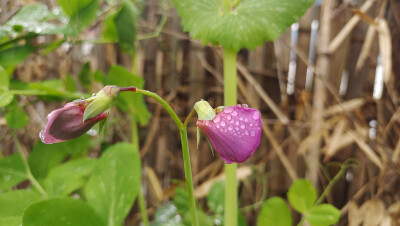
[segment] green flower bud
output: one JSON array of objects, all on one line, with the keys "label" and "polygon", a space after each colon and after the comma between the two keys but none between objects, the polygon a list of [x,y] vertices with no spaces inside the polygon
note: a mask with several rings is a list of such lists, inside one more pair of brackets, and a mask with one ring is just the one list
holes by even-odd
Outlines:
[{"label": "green flower bud", "polygon": [[109,85],[107,86],[106,86],[101,90],[93,97],[93,99],[87,107],[84,113],[83,120],[83,122],[100,114],[108,110],[112,106],[113,102],[118,96],[120,92],[120,87],[113,85]]},{"label": "green flower bud", "polygon": [[198,115],[198,119],[201,120],[212,120],[216,115],[216,114],[214,110],[207,101],[202,100],[195,103],[194,108]]}]

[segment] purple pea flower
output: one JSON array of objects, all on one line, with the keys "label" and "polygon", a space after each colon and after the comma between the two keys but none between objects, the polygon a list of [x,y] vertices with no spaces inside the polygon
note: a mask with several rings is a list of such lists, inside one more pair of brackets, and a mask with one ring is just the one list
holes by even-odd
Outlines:
[{"label": "purple pea flower", "polygon": [[[201,120],[200,114],[197,122],[197,126],[207,137],[213,148],[227,164],[244,162],[246,160],[254,153],[260,144],[261,134],[261,114],[257,109],[250,108],[246,105],[238,105],[234,106],[220,107],[216,109],[216,115],[211,118],[213,119],[205,120]],[[196,111],[199,112],[195,106]],[[212,115],[211,111],[208,112]]]},{"label": "purple pea flower", "polygon": [[87,99],[78,100],[68,103],[62,108],[52,111],[47,117],[48,121],[44,130],[41,131],[39,135],[43,143],[48,144],[61,142],[79,137],[85,133],[97,123],[107,118],[108,114],[108,109],[110,109],[114,100],[116,99],[121,91],[134,91],[138,90],[134,87],[123,87],[113,86],[106,86],[95,95]]},{"label": "purple pea flower", "polygon": [[107,117],[108,112],[104,112],[98,115],[83,122],[84,111],[85,111],[88,105],[84,100],[80,102],[79,101],[67,103],[64,107],[53,111],[47,116],[48,121],[45,127],[45,129],[40,132],[39,136],[44,144],[48,144],[57,143],[76,138],[84,134],[96,124]]}]

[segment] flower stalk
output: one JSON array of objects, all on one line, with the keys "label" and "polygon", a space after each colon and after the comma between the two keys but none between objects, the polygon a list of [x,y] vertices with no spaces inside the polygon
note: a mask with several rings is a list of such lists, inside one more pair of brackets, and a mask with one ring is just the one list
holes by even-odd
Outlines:
[{"label": "flower stalk", "polygon": [[[237,226],[238,197],[237,188],[237,182],[236,173],[237,165],[236,163],[228,164],[225,163],[225,173],[226,177],[225,190],[225,225],[233,226]],[[223,50],[224,64],[223,62],[224,76],[224,106],[237,105],[237,72],[236,68],[237,52],[231,49],[225,48]]]},{"label": "flower stalk", "polygon": [[187,118],[183,124],[175,112],[168,103],[155,93],[146,90],[138,89],[137,88],[136,93],[142,94],[150,97],[154,99],[162,105],[172,118],[178,127],[180,132],[182,147],[182,151],[184,163],[184,169],[189,202],[192,224],[194,226],[199,226],[198,215],[197,216],[196,204],[194,195],[193,180],[192,175],[189,149],[187,133],[187,125],[191,117],[193,116],[194,112],[192,111]]}]

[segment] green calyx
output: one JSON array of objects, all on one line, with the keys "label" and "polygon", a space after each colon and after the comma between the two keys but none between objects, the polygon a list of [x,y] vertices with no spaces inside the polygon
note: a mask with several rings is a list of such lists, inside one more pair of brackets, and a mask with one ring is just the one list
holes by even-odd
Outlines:
[{"label": "green calyx", "polygon": [[106,86],[101,90],[93,97],[89,98],[89,99],[93,98],[94,99],[87,107],[84,113],[83,120],[83,122],[100,114],[108,110],[112,106],[113,102],[118,96],[120,92],[120,88],[118,86],[110,85]]},{"label": "green calyx", "polygon": [[207,101],[203,100],[202,100],[195,103],[194,108],[198,115],[198,119],[201,120],[212,120],[216,115],[215,111],[214,110]]}]

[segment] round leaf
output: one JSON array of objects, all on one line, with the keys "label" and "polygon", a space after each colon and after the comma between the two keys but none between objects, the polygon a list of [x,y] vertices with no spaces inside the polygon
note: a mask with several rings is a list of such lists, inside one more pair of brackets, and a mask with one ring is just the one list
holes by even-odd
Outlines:
[{"label": "round leaf", "polygon": [[313,205],[316,200],[317,195],[316,191],[312,185],[308,180],[304,179],[299,179],[293,183],[288,192],[288,199],[290,203],[293,207],[296,210],[301,213],[305,213],[307,211],[312,208]]},{"label": "round leaf", "polygon": [[258,217],[257,224],[258,225],[269,226],[273,226],[277,225],[282,226],[291,226],[292,224],[292,218],[290,210],[283,199],[279,197],[273,197],[264,202],[264,203]]},{"label": "round leaf", "polygon": [[28,123],[29,121],[29,117],[23,109],[19,107],[16,107],[7,113],[5,117],[8,125],[12,128],[17,129],[25,127]]},{"label": "round leaf", "polygon": [[243,0],[230,11],[223,11],[222,0],[172,0],[181,19],[185,31],[188,31],[193,38],[202,40],[203,44],[211,43],[216,45],[221,44],[226,48],[230,48],[237,51],[244,47],[251,49],[258,45],[260,45],[265,41],[272,41],[290,25],[298,20],[300,16],[304,14],[307,9],[315,0],[283,0],[279,1],[273,0]]},{"label": "round leaf", "polygon": [[23,219],[23,226],[51,225],[64,226],[78,225],[93,226],[101,226],[105,225],[105,224],[90,206],[86,203],[82,201],[77,199],[67,198],[54,198],[38,202],[32,205],[24,212]]},{"label": "round leaf", "polygon": [[340,211],[335,207],[329,204],[322,204],[312,208],[306,215],[306,218],[308,222],[309,222],[311,226],[325,226],[332,225],[338,222],[340,217]]}]

